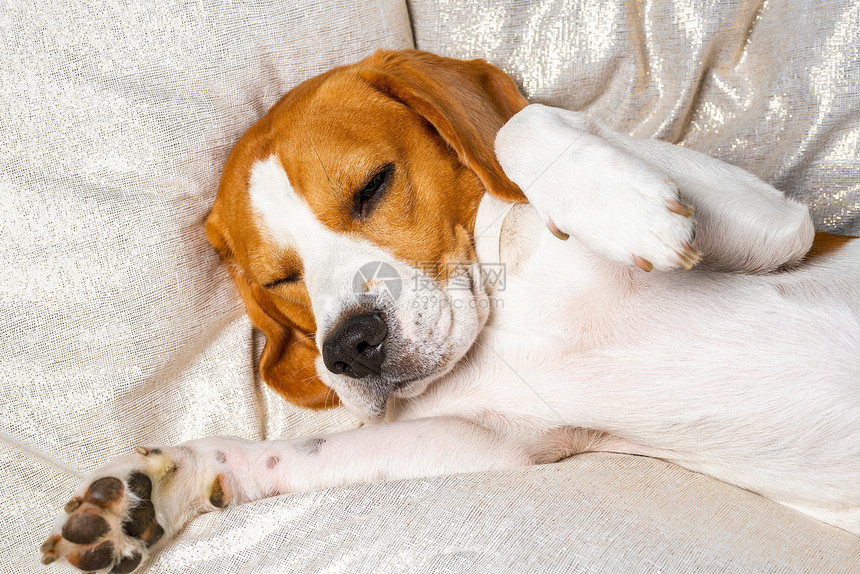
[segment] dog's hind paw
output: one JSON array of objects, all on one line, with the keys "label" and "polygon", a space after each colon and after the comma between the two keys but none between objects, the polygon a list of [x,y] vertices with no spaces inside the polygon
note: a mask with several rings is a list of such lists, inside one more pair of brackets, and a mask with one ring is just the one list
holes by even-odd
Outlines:
[{"label": "dog's hind paw", "polygon": [[67,502],[50,535],[41,547],[43,565],[64,559],[71,565],[84,571],[123,574],[133,572],[160,541],[168,539],[194,515],[225,504],[223,476],[217,475],[210,486],[211,496],[207,496],[206,489],[195,487],[201,483],[195,477],[200,471],[191,459],[193,454],[182,448],[151,449],[137,446],[137,454],[119,457],[95,472],[80,491]]}]

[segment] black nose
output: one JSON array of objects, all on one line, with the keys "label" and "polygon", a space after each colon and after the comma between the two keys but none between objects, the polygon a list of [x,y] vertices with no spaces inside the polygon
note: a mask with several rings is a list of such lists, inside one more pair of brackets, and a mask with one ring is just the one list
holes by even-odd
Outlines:
[{"label": "black nose", "polygon": [[324,364],[329,371],[336,374],[344,374],[353,378],[362,378],[372,374],[380,374],[381,366],[385,356],[383,343],[388,331],[386,323],[378,312],[352,317],[341,325],[323,342],[322,353]]}]

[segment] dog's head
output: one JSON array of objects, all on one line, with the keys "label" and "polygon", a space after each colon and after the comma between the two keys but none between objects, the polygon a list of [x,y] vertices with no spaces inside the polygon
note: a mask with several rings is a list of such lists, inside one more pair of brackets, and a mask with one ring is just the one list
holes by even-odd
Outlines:
[{"label": "dog's head", "polygon": [[348,408],[367,421],[382,418],[391,395],[413,396],[453,367],[473,343],[487,317],[486,294],[477,265],[472,238],[477,207],[485,191],[508,201],[525,201],[520,190],[502,172],[492,148],[497,130],[527,103],[507,74],[483,61],[459,61],[416,51],[380,52],[356,64],[336,69],[306,81],[288,93],[241,138],[226,162],[217,198],[205,226],[209,239],[227,263],[253,322],[268,338],[259,364],[263,379],[289,401],[315,409],[336,403],[332,388]]}]

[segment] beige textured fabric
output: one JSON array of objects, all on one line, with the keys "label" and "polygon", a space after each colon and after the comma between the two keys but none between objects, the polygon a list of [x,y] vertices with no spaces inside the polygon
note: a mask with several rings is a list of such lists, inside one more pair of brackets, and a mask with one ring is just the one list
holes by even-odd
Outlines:
[{"label": "beige textured fabric", "polygon": [[[68,495],[88,471],[137,444],[173,443],[205,435],[228,434],[251,438],[310,435],[355,424],[342,410],[308,416],[272,395],[255,376],[254,359],[260,347],[229,280],[203,237],[202,221],[213,198],[221,164],[237,139],[287,88],[329,67],[358,59],[378,47],[411,46],[408,17],[401,2],[168,1],[24,3],[0,0],[0,371],[0,573],[67,572],[59,565],[40,567],[38,547]],[[846,572],[860,568],[857,539],[750,494],[658,461],[606,455],[581,457],[563,464],[515,471],[355,486],[263,501],[196,519],[175,544],[148,563],[149,572],[501,572],[683,572]],[[486,10],[479,3],[473,39],[464,32],[472,15],[455,5],[412,4],[422,47],[526,65],[526,59],[508,58],[515,37],[538,49],[528,35],[544,29],[545,55],[577,49],[557,24],[539,18],[548,11],[541,2]],[[543,55],[526,85],[531,93],[577,107],[614,88],[612,82],[577,87],[562,83]],[[637,115],[645,98],[633,90],[615,125],[666,135]],[[426,24],[440,18],[440,5],[449,19],[429,42]],[[604,17],[600,14],[582,19],[598,42]],[[517,10],[518,35],[506,35],[505,10]],[[565,5],[566,22],[580,17],[576,2]],[[820,156],[817,140],[806,143],[812,163]],[[687,98],[681,90],[665,92],[667,98]],[[842,66],[848,78],[857,58]],[[479,46],[495,33],[502,41]],[[825,138],[820,153],[832,153]]]},{"label": "beige textured fabric", "polygon": [[477,0],[413,0],[409,3],[416,45],[422,49],[459,58],[486,58],[512,74],[531,101],[586,111],[618,129],[640,137],[655,137],[689,146],[745,168],[809,205],[820,230],[860,236],[860,3],[855,0],[735,0],[704,2],[700,0],[649,1],[627,0]]}]

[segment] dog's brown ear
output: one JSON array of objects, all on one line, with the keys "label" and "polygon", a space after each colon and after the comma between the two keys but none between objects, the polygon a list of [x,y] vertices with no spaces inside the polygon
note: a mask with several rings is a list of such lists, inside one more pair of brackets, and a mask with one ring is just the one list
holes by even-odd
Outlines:
[{"label": "dog's brown ear", "polygon": [[[226,191],[240,189],[246,185],[248,169],[246,155],[234,151],[225,165],[218,195],[206,220],[205,227],[207,238],[225,262],[243,300],[252,323],[266,335],[266,342],[259,361],[259,370],[265,383],[289,401],[299,406],[316,409],[336,406],[339,402],[337,395],[320,381],[316,374],[315,361],[319,354],[311,334],[315,329],[313,314],[297,305],[283,310],[279,307],[265,288],[248,277],[236,261],[237,254],[244,250],[242,234],[229,234],[227,223],[235,220],[235,213],[241,211],[235,194]],[[241,142],[235,148],[240,149]]]},{"label": "dog's brown ear", "polygon": [[476,174],[488,192],[506,201],[527,202],[520,188],[505,175],[496,157],[494,143],[497,132],[513,115],[527,105],[527,101],[519,92],[514,82],[505,72],[483,60],[465,61],[442,57],[416,50],[379,51],[363,62],[362,76],[371,86],[410,107],[429,121],[440,135],[457,153],[461,162]]},{"label": "dog's brown ear", "polygon": [[337,406],[340,402],[335,392],[321,382],[316,373],[315,362],[319,352],[311,335],[296,325],[280,310],[264,287],[248,279],[238,266],[231,264],[229,269],[246,306],[247,312],[253,324],[266,335],[266,343],[259,360],[259,369],[264,382],[289,401],[299,406],[314,409],[319,409]]}]

